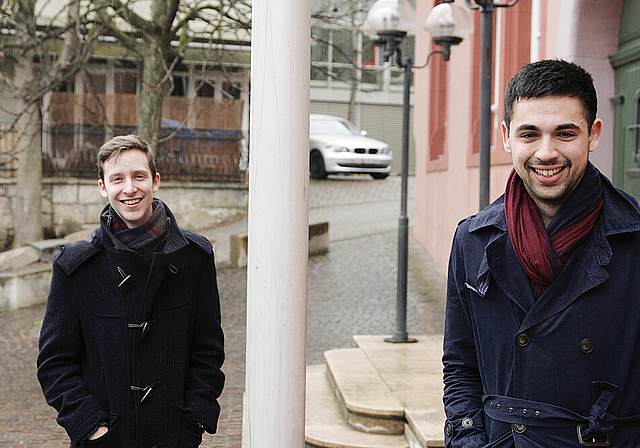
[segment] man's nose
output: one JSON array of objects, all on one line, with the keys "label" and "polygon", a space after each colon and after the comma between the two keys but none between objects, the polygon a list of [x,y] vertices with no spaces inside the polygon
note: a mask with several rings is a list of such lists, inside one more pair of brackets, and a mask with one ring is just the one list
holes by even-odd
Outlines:
[{"label": "man's nose", "polygon": [[557,159],[559,155],[556,144],[555,140],[549,136],[544,136],[540,141],[539,147],[537,148],[536,155],[537,158],[542,161],[548,161]]},{"label": "man's nose", "polygon": [[135,192],[137,188],[136,187],[135,182],[130,178],[126,178],[125,181],[124,192],[127,193],[131,193]]}]

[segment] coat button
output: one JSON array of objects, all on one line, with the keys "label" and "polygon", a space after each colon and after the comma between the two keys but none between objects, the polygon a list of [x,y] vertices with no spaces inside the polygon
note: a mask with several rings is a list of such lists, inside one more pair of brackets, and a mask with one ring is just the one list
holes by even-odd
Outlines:
[{"label": "coat button", "polygon": [[452,432],[452,425],[451,423],[447,423],[445,428],[447,436],[451,436]]},{"label": "coat button", "polygon": [[462,427],[467,428],[473,426],[473,421],[471,418],[467,417],[464,417],[461,423]]},{"label": "coat button", "polygon": [[520,434],[524,433],[526,431],[527,427],[526,425],[522,424],[512,424],[512,428],[515,433]]},{"label": "coat button", "polygon": [[521,333],[516,336],[516,342],[519,346],[523,347],[527,346],[530,342],[530,336],[526,333]]},{"label": "coat button", "polygon": [[580,349],[583,353],[588,354],[592,352],[594,348],[594,342],[589,339],[585,339],[581,341],[580,345]]}]

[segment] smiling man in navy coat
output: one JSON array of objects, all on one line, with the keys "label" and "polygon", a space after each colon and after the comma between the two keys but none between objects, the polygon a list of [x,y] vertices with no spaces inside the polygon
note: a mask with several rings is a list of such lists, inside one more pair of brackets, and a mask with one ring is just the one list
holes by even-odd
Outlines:
[{"label": "smiling man in navy coat", "polygon": [[167,205],[153,196],[161,184],[150,146],[144,139],[130,135],[113,138],[101,147],[98,156],[99,186],[102,196],[110,200],[100,216],[101,225],[91,242],[81,242],[65,247],[54,263],[52,281],[40,338],[38,377],[48,403],[58,411],[57,421],[68,432],[72,447],[198,447],[204,431],[215,433],[220,408],[217,400],[223,388],[224,376],[220,369],[224,360],[223,335],[220,323],[220,310],[212,246],[204,237],[180,229]]},{"label": "smiling man in navy coat", "polygon": [[445,447],[459,448],[494,447],[543,448],[594,446],[640,448],[640,243],[640,211],[636,200],[616,188],[589,161],[589,153],[597,148],[604,123],[596,117],[597,99],[591,76],[579,66],[565,61],[547,60],[526,65],[510,81],[504,98],[505,120],[502,125],[504,149],[512,155],[513,168],[503,196],[480,213],[462,222],[456,230],[449,265],[444,350]]}]

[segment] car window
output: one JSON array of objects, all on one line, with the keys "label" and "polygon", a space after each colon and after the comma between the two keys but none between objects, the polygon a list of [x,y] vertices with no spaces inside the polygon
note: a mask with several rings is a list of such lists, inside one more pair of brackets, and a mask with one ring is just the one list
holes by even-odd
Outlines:
[{"label": "car window", "polygon": [[344,121],[334,120],[312,120],[310,123],[310,134],[338,134],[355,135],[359,134],[357,130],[354,126],[349,123]]}]

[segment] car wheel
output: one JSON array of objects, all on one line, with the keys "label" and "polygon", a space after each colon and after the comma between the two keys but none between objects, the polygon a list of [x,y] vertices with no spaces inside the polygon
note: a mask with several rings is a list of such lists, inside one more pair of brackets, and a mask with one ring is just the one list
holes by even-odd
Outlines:
[{"label": "car wheel", "polygon": [[319,179],[323,179],[327,177],[327,175],[322,154],[316,150],[310,153],[310,173],[312,178]]},{"label": "car wheel", "polygon": [[370,173],[371,176],[375,179],[386,179],[389,175],[389,173]]}]

